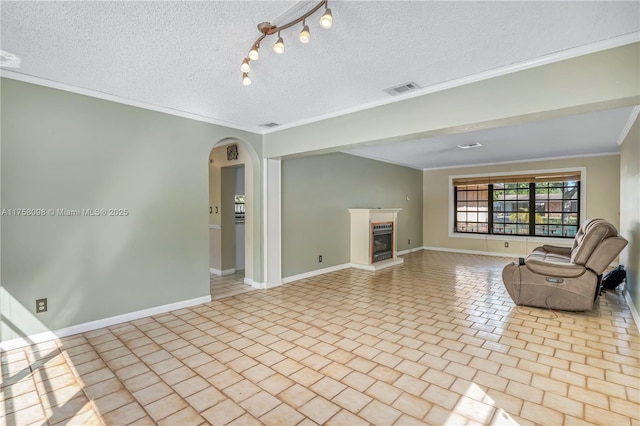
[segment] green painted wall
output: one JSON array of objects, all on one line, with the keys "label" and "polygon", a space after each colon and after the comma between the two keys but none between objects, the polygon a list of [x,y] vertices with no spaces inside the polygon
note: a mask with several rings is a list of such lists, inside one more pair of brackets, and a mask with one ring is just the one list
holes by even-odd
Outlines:
[{"label": "green painted wall", "polygon": [[[398,251],[409,249],[408,239],[411,239],[411,248],[422,246],[422,171],[340,153],[335,153],[304,158],[286,159],[282,161],[282,264],[284,278],[303,273],[350,262],[350,221],[349,208],[402,208],[398,215]],[[318,263],[318,257],[323,254],[323,263]]]},{"label": "green painted wall", "polygon": [[[55,217],[49,213],[45,217],[1,216],[1,340],[62,328],[125,313],[209,295],[208,188],[208,159],[211,148],[223,138],[238,138],[254,148],[253,157],[259,167],[261,136],[253,134],[8,79],[1,79],[1,115],[1,209],[128,209],[128,215],[119,217]],[[37,298],[48,298],[48,312],[34,315]],[[259,240],[255,244],[259,251],[263,242]],[[262,254],[258,251],[255,257],[260,262]],[[254,268],[259,274],[263,267]]]},{"label": "green painted wall", "polygon": [[621,147],[620,170],[620,233],[630,242],[622,253],[620,262],[625,265],[627,272],[627,289],[634,303],[636,310],[640,312],[640,181],[640,118],[637,118]]}]

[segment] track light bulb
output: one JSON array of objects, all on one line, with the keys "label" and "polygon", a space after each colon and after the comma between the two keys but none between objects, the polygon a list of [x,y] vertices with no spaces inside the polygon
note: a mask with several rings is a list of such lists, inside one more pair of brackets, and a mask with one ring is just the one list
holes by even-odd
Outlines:
[{"label": "track light bulb", "polygon": [[320,21],[321,28],[322,27],[326,29],[330,29],[332,26],[332,15],[331,10],[330,8],[326,8],[325,12],[321,18]]},{"label": "track light bulb", "polygon": [[249,73],[244,72],[243,75],[243,85],[247,86],[251,84],[251,80],[248,74]]},{"label": "track light bulb", "polygon": [[274,44],[273,49],[275,53],[280,54],[284,53],[285,48],[283,39],[279,35],[279,37],[276,43]]},{"label": "track light bulb", "polygon": [[247,73],[250,72],[249,58],[245,58],[242,63],[241,67],[240,68],[243,73]]},{"label": "track light bulb", "polygon": [[305,24],[303,27],[303,30],[300,32],[299,37],[300,42],[307,44],[310,40],[310,34],[308,25]]},{"label": "track light bulb", "polygon": [[248,58],[251,60],[256,61],[259,59],[259,55],[257,46],[254,46],[250,51],[248,55]]}]

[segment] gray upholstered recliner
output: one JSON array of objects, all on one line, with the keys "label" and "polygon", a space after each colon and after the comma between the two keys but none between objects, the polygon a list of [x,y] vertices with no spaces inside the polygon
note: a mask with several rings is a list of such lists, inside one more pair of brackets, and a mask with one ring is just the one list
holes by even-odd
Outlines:
[{"label": "gray upholstered recliner", "polygon": [[590,219],[583,222],[576,234],[572,248],[546,245],[537,248],[525,259],[524,264],[511,263],[503,269],[502,278],[508,293],[516,304],[562,310],[581,311],[591,310],[595,301],[601,275],[627,244],[627,240],[620,236],[614,226],[604,219]]}]

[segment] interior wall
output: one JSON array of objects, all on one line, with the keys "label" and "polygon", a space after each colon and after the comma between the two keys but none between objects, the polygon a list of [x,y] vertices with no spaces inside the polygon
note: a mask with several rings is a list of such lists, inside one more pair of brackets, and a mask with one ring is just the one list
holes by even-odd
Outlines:
[{"label": "interior wall", "polygon": [[[243,140],[261,157],[261,136],[250,133],[3,78],[1,98],[1,129],[2,147],[1,170],[1,201],[3,209],[55,209],[45,216],[3,215],[1,219],[1,316],[0,337],[3,341],[171,303],[209,295],[208,218],[208,170],[206,162],[213,144],[227,137]],[[74,211],[84,209],[126,209],[122,216],[65,216],[56,209]],[[35,315],[35,299],[48,298],[48,312]]]},{"label": "interior wall", "polygon": [[640,212],[640,118],[637,118],[621,147],[620,170],[620,233],[630,242],[622,253],[620,259],[620,263],[626,266],[627,274],[627,289],[638,312],[640,312]]},{"label": "interior wall", "polygon": [[[581,167],[586,167],[586,211],[581,211],[581,220],[596,217],[606,218],[619,228],[619,220],[620,156],[616,155],[586,157],[482,166],[424,171],[424,217],[423,238],[424,246],[447,249],[509,254],[519,256],[529,253],[540,244],[530,237],[505,236],[499,239],[479,238],[449,237],[448,223],[452,208],[449,204],[449,176],[507,172],[521,172],[535,170]],[[571,244],[570,241],[558,239],[557,245]],[[504,248],[504,242],[509,242],[509,248]]]},{"label": "interior wall", "polygon": [[[283,278],[350,262],[350,221],[349,208],[402,208],[398,215],[398,251],[422,245],[422,171],[341,153],[335,153],[304,158],[286,159],[282,161],[281,177],[282,193],[282,258]],[[323,263],[318,262],[318,255],[323,255]]]}]

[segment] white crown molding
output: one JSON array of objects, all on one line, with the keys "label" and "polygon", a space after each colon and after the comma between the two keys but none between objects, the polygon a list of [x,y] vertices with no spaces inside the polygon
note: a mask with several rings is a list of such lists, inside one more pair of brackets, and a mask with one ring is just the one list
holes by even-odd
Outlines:
[{"label": "white crown molding", "polygon": [[640,105],[636,105],[632,110],[628,119],[617,141],[617,145],[622,145],[632,127],[636,120],[640,112]]},{"label": "white crown molding", "polygon": [[268,134],[349,114],[429,94],[509,74],[585,55],[634,43],[640,41],[640,32],[634,32],[625,35],[574,48],[552,53],[538,58],[502,67],[460,78],[429,86],[402,95],[380,100],[303,120],[281,125],[276,128],[266,129],[261,134]]},{"label": "white crown molding", "polygon": [[83,88],[18,72],[5,69],[0,69],[0,76],[6,78],[78,94],[104,100],[175,116],[225,127],[237,130],[245,131],[257,134],[262,134],[262,129],[256,126],[247,126],[236,123],[229,122],[189,112],[152,104],[146,102],[138,101],[90,89]]},{"label": "white crown molding", "polygon": [[39,333],[2,342],[0,342],[0,350],[7,351],[69,336],[111,326],[125,322],[131,321],[176,310],[202,304],[211,302],[211,295],[196,298],[141,310],[76,325],[56,330]]},{"label": "white crown molding", "polygon": [[[537,158],[522,160],[516,160],[499,162],[466,164],[421,169],[424,171],[431,171],[461,168],[488,166],[508,164],[525,163],[540,161],[545,161],[560,160],[578,158],[609,156],[616,155],[614,156],[619,156],[620,152],[607,152],[603,153],[587,154],[580,155],[562,156],[541,158]],[[514,174],[513,172],[505,173],[506,174]]]},{"label": "white crown molding", "polygon": [[618,47],[640,41],[640,32],[634,32],[625,35],[574,48],[561,51],[523,62],[502,67],[465,77],[429,86],[406,94],[369,103],[318,116],[281,125],[271,129],[222,121],[214,118],[179,110],[128,99],[94,90],[74,86],[5,69],[0,69],[0,76],[16,80],[79,94],[141,108],[217,125],[261,135],[268,134],[321,121],[380,106],[394,103],[420,96],[520,71]]}]

